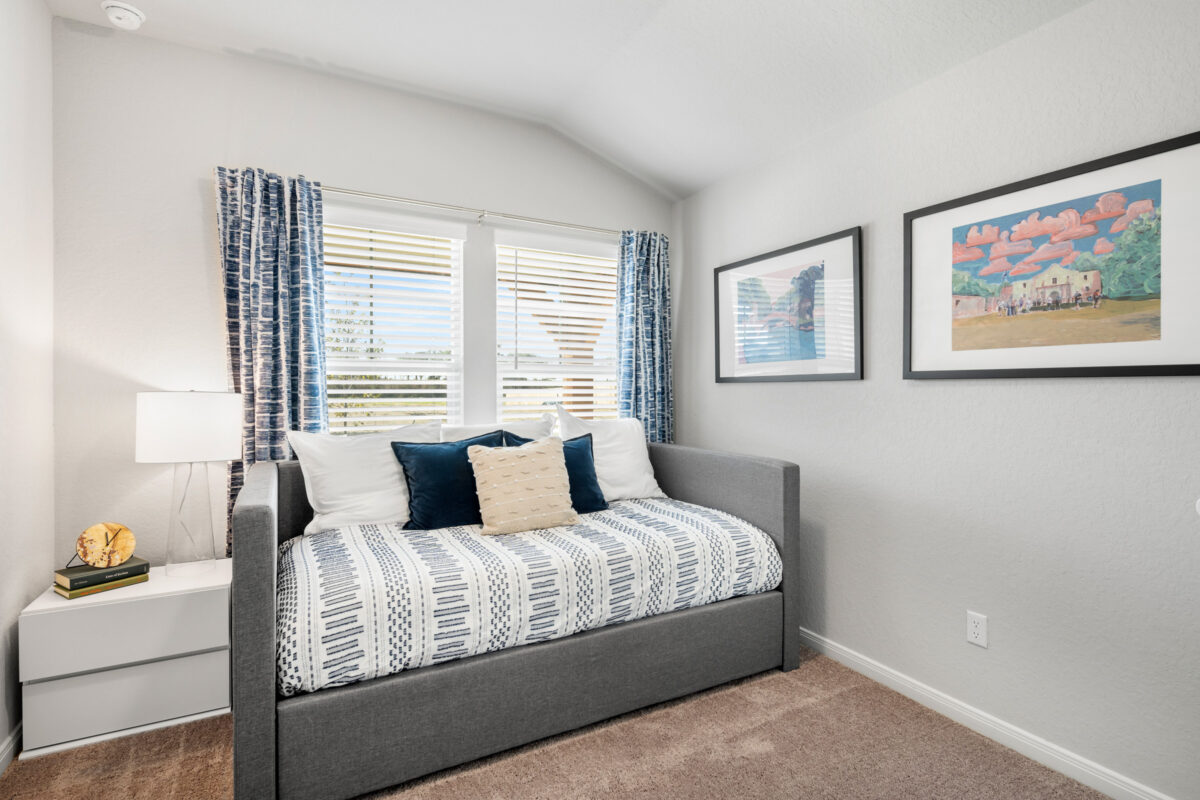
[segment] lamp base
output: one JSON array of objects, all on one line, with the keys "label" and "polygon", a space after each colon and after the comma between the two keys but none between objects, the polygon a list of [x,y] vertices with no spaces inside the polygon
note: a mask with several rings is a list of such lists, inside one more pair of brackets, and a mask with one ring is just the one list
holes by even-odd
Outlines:
[{"label": "lamp base", "polygon": [[215,563],[215,552],[207,462],[175,463],[172,501],[166,555],[167,575],[173,575],[194,569],[196,564],[208,564],[199,569],[210,569]]}]

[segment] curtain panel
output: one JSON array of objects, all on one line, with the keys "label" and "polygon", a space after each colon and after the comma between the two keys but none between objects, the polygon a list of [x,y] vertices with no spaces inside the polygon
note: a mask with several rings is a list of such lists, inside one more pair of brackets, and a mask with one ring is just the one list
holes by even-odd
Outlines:
[{"label": "curtain panel", "polygon": [[[286,178],[257,169],[217,168],[215,172],[218,229],[226,310],[228,370],[231,389],[241,393],[243,400],[242,462],[234,462],[230,469],[229,510],[241,488],[244,470],[257,461],[287,459],[291,456],[286,437],[289,430],[316,432],[328,428],[325,381],[322,198],[320,184],[302,178]],[[227,551],[232,551],[231,533],[227,527]]]},{"label": "curtain panel", "polygon": [[622,231],[618,265],[617,329],[619,366],[618,377],[618,406],[620,417],[637,417],[643,424],[648,440],[652,442],[672,442],[674,434],[673,377],[671,342],[671,299],[668,237],[663,234],[643,231]]}]

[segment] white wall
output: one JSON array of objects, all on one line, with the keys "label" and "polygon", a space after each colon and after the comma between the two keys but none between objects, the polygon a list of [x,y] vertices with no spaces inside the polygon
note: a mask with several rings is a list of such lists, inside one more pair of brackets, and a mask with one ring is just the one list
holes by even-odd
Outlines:
[{"label": "white wall", "polygon": [[138,553],[158,563],[164,556],[170,468],[133,463],[134,392],[148,389],[225,389],[225,346],[211,174],[215,165],[260,167],[286,175],[302,174],[330,185],[612,228],[639,227],[666,230],[671,221],[670,203],[649,188],[543,127],[368,85],[239,56],[210,53],[59,19],[54,25],[57,273],[55,299],[57,319],[56,400],[59,554],[68,554],[76,531],[104,518],[129,524],[139,539]]},{"label": "white wall", "polygon": [[49,584],[54,530],[53,481],[52,355],[53,333],[52,314],[53,264],[51,15],[41,0],[20,0],[6,5],[5,25],[0,26],[0,196],[0,283],[0,467],[0,504],[4,517],[0,538],[5,563],[0,584],[0,642],[3,648],[0,675],[3,696],[0,708],[0,770],[8,760],[8,736],[19,720],[16,654],[16,621],[20,610]]},{"label": "white wall", "polygon": [[[789,156],[711,187],[683,204],[687,263],[677,286],[679,330],[676,347],[678,426],[680,442],[783,457],[802,465],[804,627],[1035,734],[1176,798],[1195,798],[1200,790],[1200,616],[1200,521],[1192,505],[1200,491],[1198,378],[1081,379],[905,382],[901,380],[903,212],[1199,129],[1200,97],[1193,89],[1200,66],[1200,8],[1185,0],[1149,3],[1098,0],[832,129],[814,133]],[[712,269],[723,264],[859,224],[865,226],[865,381],[716,385],[713,379]],[[1004,435],[1005,424],[1024,424],[1069,408],[1103,420],[1100,433],[1066,441]],[[989,615],[990,649],[965,643],[965,610]]]}]

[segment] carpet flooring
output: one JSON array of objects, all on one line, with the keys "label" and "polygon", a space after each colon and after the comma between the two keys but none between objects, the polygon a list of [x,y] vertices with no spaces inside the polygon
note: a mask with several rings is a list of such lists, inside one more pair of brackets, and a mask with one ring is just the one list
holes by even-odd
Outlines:
[{"label": "carpet flooring", "polygon": [[[760,675],[507,752],[368,796],[373,800],[638,798],[697,798],[861,800],[920,800],[1101,799],[1102,795],[977,734],[822,656],[811,656],[796,671]],[[226,715],[12,763],[0,779],[0,800],[47,798],[116,798],[174,800],[231,797],[231,718]]]}]

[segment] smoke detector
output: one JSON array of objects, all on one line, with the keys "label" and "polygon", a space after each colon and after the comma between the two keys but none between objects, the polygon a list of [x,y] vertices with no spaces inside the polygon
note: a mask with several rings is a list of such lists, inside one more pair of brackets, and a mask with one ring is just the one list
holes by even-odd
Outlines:
[{"label": "smoke detector", "polygon": [[102,0],[100,5],[113,26],[122,29],[132,31],[139,29],[146,19],[145,14],[130,4],[116,0]]}]

